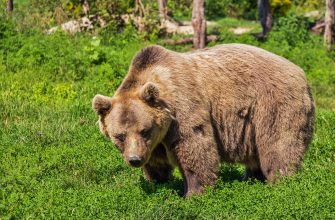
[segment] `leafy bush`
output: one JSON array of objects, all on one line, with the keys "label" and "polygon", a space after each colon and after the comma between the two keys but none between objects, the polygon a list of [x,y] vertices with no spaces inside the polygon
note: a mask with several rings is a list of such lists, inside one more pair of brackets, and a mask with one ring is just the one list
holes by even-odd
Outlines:
[{"label": "leafy bush", "polygon": [[270,38],[271,40],[283,45],[295,46],[299,44],[300,43],[308,41],[310,39],[310,35],[307,28],[308,26],[307,20],[303,17],[298,16],[294,15],[289,15],[291,16],[284,17],[280,17],[276,23],[275,24],[273,29],[270,33]]},{"label": "leafy bush", "polygon": [[192,0],[179,0],[177,1],[167,1],[168,7],[168,12],[170,15],[171,16],[178,19],[179,18],[191,18],[192,14]]},{"label": "leafy bush", "polygon": [[325,6],[325,1],[323,0],[296,0],[292,3],[297,7],[298,11],[308,12],[309,11],[316,10],[320,10],[322,11]]},{"label": "leafy bush", "polygon": [[277,16],[281,16],[286,15],[290,8],[291,8],[292,4],[292,0],[271,0],[270,3],[272,14],[277,17]]},{"label": "leafy bush", "polygon": [[[62,32],[58,32],[52,35],[46,35],[38,31],[33,34],[18,34],[14,36],[8,36],[7,30],[5,37],[0,42],[0,51],[2,64],[8,72],[16,72],[25,69],[30,69],[38,67],[37,71],[39,70],[50,73],[53,73],[50,80],[79,80],[89,75],[90,69],[100,69],[104,66],[109,66],[114,76],[122,76],[118,73],[121,69],[112,65],[119,65],[123,56],[115,52],[126,48],[134,42],[142,40],[130,25],[123,33],[116,35],[114,31],[109,31],[108,28],[101,32],[99,37],[93,37],[89,35],[84,37],[76,36],[72,37]],[[123,68],[122,75],[127,70]],[[135,49],[139,47],[137,45]]]},{"label": "leafy bush", "polygon": [[7,52],[14,52],[20,48],[22,44],[21,43],[21,34],[16,28],[16,23],[11,19],[2,14],[0,14],[0,51],[7,54]]},{"label": "leafy bush", "polygon": [[211,0],[206,0],[205,4],[206,10],[206,16],[211,19],[211,18],[226,17],[226,16],[233,17],[255,18],[257,10],[257,6],[254,1],[244,0],[241,1],[237,0],[225,0],[221,1]]},{"label": "leafy bush", "polygon": [[[15,29],[15,23],[3,14],[0,14],[0,39],[3,39],[8,38],[8,37],[17,35],[18,33]],[[3,43],[0,45],[4,45]]]}]

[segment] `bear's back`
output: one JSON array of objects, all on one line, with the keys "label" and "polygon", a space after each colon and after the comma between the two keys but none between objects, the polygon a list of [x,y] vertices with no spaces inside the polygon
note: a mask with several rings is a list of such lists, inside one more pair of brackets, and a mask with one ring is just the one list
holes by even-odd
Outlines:
[{"label": "bear's back", "polygon": [[186,74],[190,74],[196,83],[198,89],[202,90],[205,97],[214,97],[218,100],[226,99],[224,97],[255,97],[270,93],[279,101],[289,96],[299,100],[303,95],[308,93],[308,87],[305,75],[303,70],[288,60],[284,58],[259,48],[252,46],[241,44],[225,44],[206,49],[184,54],[185,61],[187,67],[183,67],[183,71],[179,71],[180,76],[178,80],[183,80]]},{"label": "bear's back", "polygon": [[230,77],[239,76],[243,76],[244,80],[248,80],[249,77],[258,79],[265,82],[279,79],[277,83],[284,82],[289,84],[299,80],[301,84],[306,84],[306,78],[302,69],[288,60],[282,57],[257,47],[241,44],[225,44],[184,54],[192,60],[193,60],[195,64],[201,71],[205,75],[211,75],[211,73],[215,73],[215,71],[205,71],[208,70],[213,70],[217,67],[221,73]]}]

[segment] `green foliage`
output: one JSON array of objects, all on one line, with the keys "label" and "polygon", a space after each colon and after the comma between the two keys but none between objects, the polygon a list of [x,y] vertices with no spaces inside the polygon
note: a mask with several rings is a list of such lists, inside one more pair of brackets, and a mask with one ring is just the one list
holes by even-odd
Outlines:
[{"label": "green foliage", "polygon": [[314,10],[322,10],[325,6],[325,1],[323,0],[296,0],[292,2],[297,6],[298,10],[302,10],[304,12],[308,12]]},{"label": "green foliage", "polygon": [[212,0],[206,0],[205,4],[206,10],[206,15],[210,18],[229,17],[240,17],[247,18],[251,19],[256,17],[257,10],[257,6],[255,1],[243,0],[242,1],[236,0],[224,0],[220,1]]},{"label": "green foliage", "polygon": [[295,46],[302,42],[306,42],[310,40],[310,35],[307,28],[308,26],[307,20],[303,17],[301,17],[294,15],[289,15],[291,16],[283,17],[279,18],[272,31],[270,32],[271,36],[271,40],[275,41],[281,44],[292,46]]},{"label": "green foliage", "polygon": [[[14,36],[18,34],[16,30],[15,29],[15,24],[3,14],[0,14],[0,39],[5,39],[9,37]],[[0,42],[3,47],[4,45],[5,44]]]},{"label": "green foliage", "polygon": [[192,14],[192,1],[190,0],[180,0],[176,1],[167,1],[167,4],[168,10],[170,14],[173,17],[178,19],[183,18],[191,18]]},{"label": "green foliage", "polygon": [[287,14],[292,5],[292,0],[271,0],[270,3],[272,14],[275,16],[282,16]]}]

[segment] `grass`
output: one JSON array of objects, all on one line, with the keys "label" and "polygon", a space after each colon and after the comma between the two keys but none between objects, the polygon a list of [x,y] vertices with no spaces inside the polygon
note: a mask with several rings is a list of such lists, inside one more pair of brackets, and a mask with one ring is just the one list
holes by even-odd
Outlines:
[{"label": "grass", "polygon": [[[69,36],[62,34],[51,36],[35,33],[28,35],[9,35],[0,42],[0,194],[0,219],[25,219],[29,218],[68,219],[204,219],[335,219],[335,134],[334,59],[331,54],[326,53],[319,38],[313,36],[306,42],[298,42],[292,46],[284,41],[276,42],[285,30],[274,31],[272,36],[265,42],[257,42],[249,35],[235,36],[225,31],[225,26],[218,30],[222,39],[217,43],[239,42],[257,45],[284,56],[301,66],[305,70],[313,91],[317,107],[316,131],[300,172],[273,185],[268,185],[258,182],[240,180],[244,171],[243,166],[225,164],[221,165],[219,182],[213,187],[206,189],[206,193],[185,200],[179,196],[183,188],[182,178],[177,170],[173,181],[165,184],[147,183],[140,170],[127,167],[119,153],[110,142],[102,137],[96,124],[97,119],[91,108],[91,99],[97,93],[112,95],[126,73],[133,55],[148,42],[141,43],[131,32],[123,36],[103,35],[94,38],[87,36]],[[169,47],[178,50],[187,50],[183,47]],[[232,26],[239,22],[233,21]]]},{"label": "grass", "polygon": [[242,27],[246,27],[255,29],[260,32],[261,32],[261,27],[259,23],[260,22],[254,21],[245,20],[241,19],[238,19],[227,17],[226,18],[218,19],[216,22],[221,26],[232,28]]}]

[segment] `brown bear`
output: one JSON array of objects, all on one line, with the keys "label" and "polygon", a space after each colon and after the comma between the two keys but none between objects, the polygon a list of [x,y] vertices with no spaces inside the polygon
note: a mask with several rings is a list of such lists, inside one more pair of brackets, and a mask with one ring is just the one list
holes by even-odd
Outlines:
[{"label": "brown bear", "polygon": [[312,136],[314,124],[314,103],[303,70],[286,59],[256,47],[240,44],[226,44],[186,53],[174,52],[159,46],[150,46],[141,50],[134,58],[128,73],[112,98],[96,94],[93,100],[93,109],[98,113],[101,132],[113,141],[129,165],[135,167],[142,167],[147,179],[162,182],[169,180],[173,169],[177,166],[181,172],[185,184],[184,192],[187,197],[196,192],[202,192],[205,186],[214,184],[218,176],[220,161],[245,164],[246,168],[245,178],[255,178],[272,182],[279,176],[289,176],[296,172],[299,167]]}]

